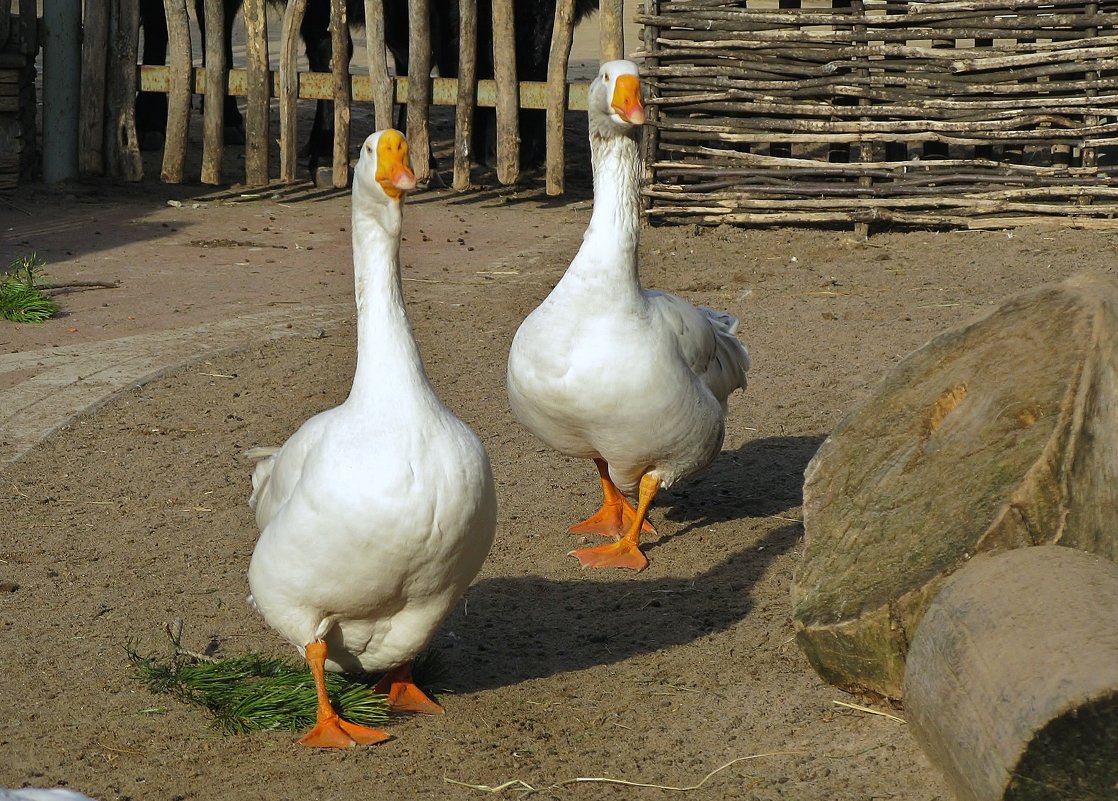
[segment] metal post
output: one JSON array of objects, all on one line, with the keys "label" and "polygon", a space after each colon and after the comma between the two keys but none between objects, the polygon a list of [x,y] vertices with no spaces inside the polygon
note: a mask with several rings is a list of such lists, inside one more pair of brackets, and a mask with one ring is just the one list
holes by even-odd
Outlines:
[{"label": "metal post", "polygon": [[75,179],[78,174],[78,144],[81,68],[81,4],[70,0],[45,0],[43,15],[43,178],[49,183]]}]

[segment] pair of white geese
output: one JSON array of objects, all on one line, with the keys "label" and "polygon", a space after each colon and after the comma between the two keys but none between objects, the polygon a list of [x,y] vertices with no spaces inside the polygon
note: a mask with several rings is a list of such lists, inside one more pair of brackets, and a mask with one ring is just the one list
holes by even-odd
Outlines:
[{"label": "pair of white geese", "polygon": [[[262,531],[249,566],[250,599],[268,623],[305,655],[319,691],[317,723],[299,742],[320,748],[380,742],[389,735],[339,718],[325,691],[323,670],[388,672],[378,686],[394,710],[429,713],[443,711],[412,682],[411,663],[476,575],[494,542],[497,506],[491,467],[479,438],[439,400],[424,371],[403,304],[398,259],[404,193],[415,186],[405,138],[394,129],[373,133],[364,143],[352,186],[352,229],[357,311],[357,364],[351,392],[342,404],[310,418],[280,449],[258,449],[250,502]],[[509,354],[507,382],[511,410],[526,428],[561,453],[595,460],[604,495],[601,510],[570,530],[617,538],[604,545],[573,551],[583,566],[643,569],[649,563],[638,546],[655,493],[709,465],[722,446],[727,395],[746,384],[749,354],[734,334],[738,321],[729,314],[694,307],[678,297],[641,288],[637,263],[640,162],[635,130],[645,120],[636,65],[630,61],[604,63],[589,90],[589,126],[594,176],[594,210],[581,247],[560,282],[519,328]],[[635,508],[624,493],[637,495]]]}]

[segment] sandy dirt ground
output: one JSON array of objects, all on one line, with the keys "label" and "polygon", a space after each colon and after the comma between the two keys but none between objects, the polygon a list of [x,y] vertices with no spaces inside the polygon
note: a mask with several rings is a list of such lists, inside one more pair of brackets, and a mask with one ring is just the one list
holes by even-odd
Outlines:
[{"label": "sandy dirt ground", "polygon": [[125,646],[166,651],[163,624],[182,617],[187,645],[227,653],[293,654],[246,603],[245,573],[257,532],[248,506],[250,464],[240,454],[246,447],[282,443],[307,417],[344,399],[352,376],[354,349],[348,196],[309,187],[252,193],[143,185],[23,191],[0,199],[0,255],[42,254],[50,281],[119,281],[118,288],[62,292],[63,315],[41,326],[0,325],[0,353],[10,353],[110,340],[287,308],[293,318],[328,309],[315,333],[259,342],[248,332],[228,348],[112,398],[0,471],[0,787],[66,785],[101,799],[461,799],[524,796],[563,799],[891,799],[945,801],[950,793],[899,720],[838,705],[860,702],[903,717],[903,711],[846,695],[820,682],[794,643],[788,589],[802,551],[802,470],[827,434],[907,352],[1022,289],[1088,269],[1114,275],[1115,234],[1057,230],[878,233],[865,243],[840,230],[646,228],[641,243],[643,282],[737,314],[754,362],[748,390],[732,397],[724,450],[705,473],[659,497],[650,516],[659,533],[646,539],[651,568],[640,574],[582,571],[566,553],[579,542],[564,530],[596,507],[598,488],[592,465],[551,453],[512,421],[504,392],[505,357],[514,331],[569,264],[589,216],[589,182],[575,174],[567,197],[544,197],[538,177],[516,192],[489,187],[460,197],[446,190],[418,193],[407,201],[403,250],[406,301],[428,372],[442,397],[483,439],[495,468],[500,508],[497,542],[478,579],[433,640],[446,671],[435,689],[446,716],[394,719],[388,744],[336,754],[298,748],[290,731],[225,737],[204,711],[146,691],[128,667]]}]

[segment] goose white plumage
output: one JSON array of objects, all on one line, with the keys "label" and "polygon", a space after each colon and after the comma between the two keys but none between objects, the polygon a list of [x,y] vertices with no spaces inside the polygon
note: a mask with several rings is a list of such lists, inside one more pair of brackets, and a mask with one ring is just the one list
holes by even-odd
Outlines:
[{"label": "goose white plumage", "polygon": [[425,374],[403,304],[398,258],[404,193],[415,186],[403,135],[392,129],[372,134],[365,142],[355,172],[352,195],[352,228],[357,316],[357,365],[350,394],[342,404],[308,419],[280,449],[259,449],[250,503],[261,531],[249,565],[250,600],[271,626],[305,655],[319,690],[317,725],[300,742],[311,746],[340,747],[379,742],[389,735],[339,718],[326,696],[323,670],[389,672],[378,686],[394,709],[431,713],[443,711],[412,682],[411,663],[476,575],[492,546],[496,523],[496,497],[489,459],[478,437],[441,402]]},{"label": "goose white plumage", "polygon": [[[568,456],[594,459],[604,492],[601,510],[569,530],[618,537],[616,542],[571,552],[584,567],[620,567],[643,570],[649,563],[639,547],[641,534],[653,532],[645,517],[656,493],[708,466],[722,447],[727,398],[734,390],[745,387],[750,355],[736,335],[738,320],[728,313],[695,306],[674,295],[641,288],[638,266],[640,160],[636,132],[645,119],[636,64],[622,60],[604,63],[588,92],[590,144],[594,179],[593,212],[580,249],[558,284],[519,327],[510,350],[506,380],[510,405],[516,420],[546,444]],[[637,494],[636,508],[623,494]]]}]

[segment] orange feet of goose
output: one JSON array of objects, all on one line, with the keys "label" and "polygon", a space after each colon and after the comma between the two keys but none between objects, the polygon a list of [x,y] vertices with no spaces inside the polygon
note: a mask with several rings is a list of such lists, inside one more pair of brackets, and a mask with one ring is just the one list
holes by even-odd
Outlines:
[{"label": "orange feet of goose", "polygon": [[599,546],[571,551],[569,555],[576,557],[582,566],[588,568],[624,568],[639,571],[644,570],[649,564],[648,560],[640,550],[639,544],[648,511],[659,488],[659,479],[646,473],[640,480],[638,504],[624,536],[615,542]]},{"label": "orange feet of goose", "polygon": [[301,745],[322,748],[349,748],[358,745],[369,745],[389,740],[391,736],[383,731],[343,720],[334,709],[327,694],[325,682],[325,663],[327,648],[325,641],[315,641],[308,644],[305,649],[306,659],[315,682],[317,698],[316,725],[298,741]]},{"label": "orange feet of goose", "polygon": [[345,721],[335,713],[332,717],[319,718],[314,727],[298,741],[300,745],[322,748],[349,748],[359,745],[372,745],[391,739],[390,735],[383,731]]},{"label": "orange feet of goose", "polygon": [[648,566],[649,562],[635,542],[624,538],[615,542],[599,546],[571,551],[568,555],[576,557],[583,568],[622,568],[631,569],[638,572],[643,570]]},{"label": "orange feet of goose", "polygon": [[[600,476],[603,498],[602,506],[597,512],[586,519],[569,527],[570,534],[591,534],[610,537],[620,537],[630,528],[637,516],[637,511],[614,484],[609,476],[607,463],[599,458],[594,460]],[[656,534],[655,528],[646,520],[641,521],[641,534]]]},{"label": "orange feet of goose", "polygon": [[395,712],[402,712],[431,715],[444,714],[444,709],[423,692],[414,682],[412,675],[412,663],[410,661],[386,673],[373,689],[374,692],[386,695],[390,709]]}]

